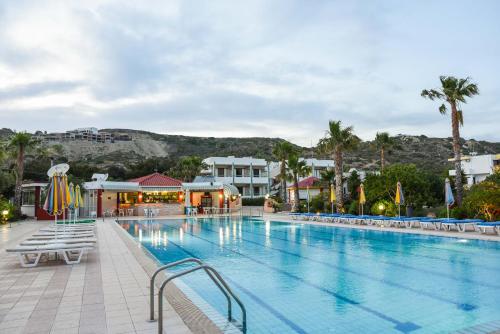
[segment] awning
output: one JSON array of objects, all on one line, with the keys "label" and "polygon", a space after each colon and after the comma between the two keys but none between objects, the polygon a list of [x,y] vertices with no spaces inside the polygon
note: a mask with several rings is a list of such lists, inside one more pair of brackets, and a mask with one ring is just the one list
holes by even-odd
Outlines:
[{"label": "awning", "polygon": [[183,183],[182,185],[182,189],[186,191],[216,191],[224,189],[222,183],[216,182],[194,182],[192,183]]},{"label": "awning", "polygon": [[109,181],[94,181],[90,182],[85,182],[83,187],[87,190],[96,190],[100,189],[105,190],[110,190],[126,192],[140,191],[139,184],[136,182],[129,182]]},{"label": "awning", "polygon": [[238,188],[233,185],[229,184],[223,184],[223,188],[224,194],[226,197],[236,196],[240,195],[239,194]]},{"label": "awning", "polygon": [[141,191],[144,192],[163,192],[167,191],[172,192],[176,192],[181,191],[181,187],[167,187],[163,186],[165,187],[140,187]]}]

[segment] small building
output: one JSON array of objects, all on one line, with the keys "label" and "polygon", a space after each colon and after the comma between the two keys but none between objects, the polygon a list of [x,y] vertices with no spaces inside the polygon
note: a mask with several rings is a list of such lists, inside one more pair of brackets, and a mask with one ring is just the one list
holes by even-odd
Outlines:
[{"label": "small building", "polygon": [[44,202],[46,195],[46,190],[48,187],[48,182],[30,182],[22,184],[22,198],[21,213],[26,216],[38,220],[50,220],[55,218],[49,215],[43,208]]},{"label": "small building", "polygon": [[[298,182],[299,196],[299,200],[307,200],[309,195],[309,200],[316,196],[322,192],[324,187],[321,183],[319,178],[312,176],[310,176]],[[289,202],[292,203],[295,201],[295,186],[292,184],[287,187],[287,189]]]},{"label": "small building", "polygon": [[199,213],[203,213],[204,210],[209,209],[213,212],[221,213],[231,211],[237,210],[241,208],[241,197],[237,188],[230,184],[224,184],[220,182],[206,181],[202,182],[183,183],[182,188],[184,192],[184,206],[187,208],[197,207]]},{"label": "small building", "polygon": [[178,180],[159,173],[155,173],[138,178],[132,179],[128,181],[107,181],[107,176],[100,174],[94,174],[93,181],[84,183],[86,210],[88,215],[97,217],[117,215],[139,216],[143,216],[150,210],[155,210],[155,215],[174,215],[183,213],[182,194],[182,182]]},{"label": "small building", "polygon": [[[461,160],[461,164],[462,170],[465,175],[467,179],[467,185],[470,186],[483,181],[490,175],[492,175],[496,170],[500,170],[500,154],[489,154],[485,155],[474,155],[462,156]],[[449,175],[453,176],[457,175],[455,169],[451,169],[453,170],[449,170]],[[454,163],[454,158],[452,158],[447,160]]]}]

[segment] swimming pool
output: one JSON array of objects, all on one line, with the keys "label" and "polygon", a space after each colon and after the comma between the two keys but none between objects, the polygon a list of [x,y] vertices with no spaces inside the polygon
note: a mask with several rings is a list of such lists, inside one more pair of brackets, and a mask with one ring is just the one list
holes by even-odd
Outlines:
[{"label": "swimming pool", "polygon": [[[409,234],[273,221],[246,217],[230,218],[214,218],[177,220],[119,221],[121,225],[162,263],[170,262],[188,257],[198,257],[217,269],[240,297],[248,309],[248,333],[447,333],[475,326],[479,329],[500,329],[500,243]],[[225,299],[202,272],[181,279],[194,291],[223,315],[226,311]]]}]

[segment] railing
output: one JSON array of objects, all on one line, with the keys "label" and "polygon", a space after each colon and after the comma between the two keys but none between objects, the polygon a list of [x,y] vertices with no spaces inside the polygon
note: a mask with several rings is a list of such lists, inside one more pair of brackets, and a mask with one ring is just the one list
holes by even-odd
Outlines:
[{"label": "railing", "polygon": [[156,277],[161,271],[186,263],[193,262],[199,265],[168,277],[161,285],[158,294],[158,333],[163,334],[163,292],[168,282],[169,282],[177,278],[199,270],[203,270],[221,291],[225,295],[228,305],[228,321],[232,323],[232,310],[231,297],[235,300],[240,307],[242,312],[242,329],[243,333],[246,333],[246,310],[242,302],[232,291],[225,281],[215,269],[205,264],[200,260],[196,258],[189,258],[170,263],[159,268],[152,275],[150,282],[150,320],[154,322],[154,282]]}]

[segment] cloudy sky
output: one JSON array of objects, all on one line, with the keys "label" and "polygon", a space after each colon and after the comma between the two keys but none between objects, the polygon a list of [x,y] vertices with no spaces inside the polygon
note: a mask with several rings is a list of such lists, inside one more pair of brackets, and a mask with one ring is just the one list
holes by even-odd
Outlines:
[{"label": "cloudy sky", "polygon": [[371,139],[377,131],[435,136],[449,136],[451,132],[448,118],[437,113],[438,103],[420,98],[420,89],[437,87],[439,75],[471,76],[482,92],[464,107],[465,123],[462,133],[465,137],[500,141],[500,19],[500,1],[419,0],[409,1],[333,1],[256,0],[244,1],[127,1],[122,0],[50,1],[0,0],[0,126],[21,130],[38,130],[58,131],[87,126],[143,129],[162,133],[204,136],[262,136],[281,137],[309,146],[323,136],[328,119],[339,119],[353,127],[363,139]]}]

